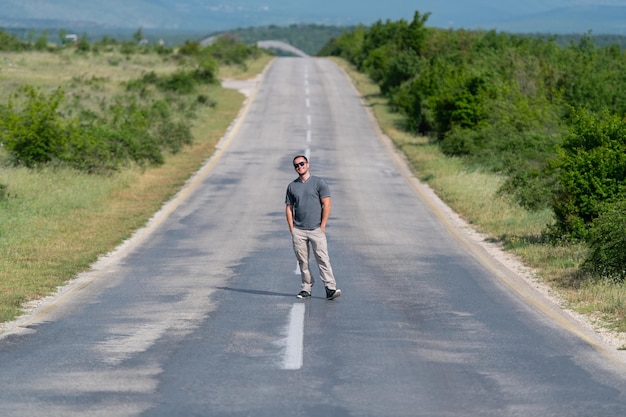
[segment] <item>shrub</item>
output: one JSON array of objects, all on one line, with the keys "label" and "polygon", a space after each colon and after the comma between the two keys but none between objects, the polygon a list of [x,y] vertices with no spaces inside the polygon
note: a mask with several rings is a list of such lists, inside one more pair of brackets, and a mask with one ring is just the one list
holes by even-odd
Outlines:
[{"label": "shrub", "polygon": [[429,133],[433,128],[432,124],[424,112],[423,101],[425,98],[423,92],[420,88],[418,79],[406,83],[399,88],[390,101],[393,106],[406,116],[406,127],[411,132]]},{"label": "shrub", "polygon": [[88,38],[86,34],[83,34],[79,39],[76,45],[76,52],[79,53],[86,53],[90,51],[91,47],[89,43]]},{"label": "shrub", "polygon": [[27,44],[22,42],[14,36],[0,29],[0,51],[21,51],[28,50],[30,46]]},{"label": "shrub", "polygon": [[120,52],[124,55],[129,56],[134,54],[136,53],[138,48],[136,44],[131,42],[125,42],[121,45]]},{"label": "shrub", "polygon": [[524,160],[517,163],[512,163],[512,167],[509,176],[498,191],[501,194],[507,194],[513,197],[518,204],[528,210],[535,211],[550,207],[554,186],[554,178],[548,167],[539,168],[528,167]]},{"label": "shrub", "polygon": [[460,82],[458,86],[450,90],[447,94],[443,94],[437,98],[434,108],[437,131],[440,139],[443,139],[453,128],[466,129],[474,129],[478,127],[483,120],[487,117],[484,97],[486,93],[485,85],[488,84],[484,78],[477,76],[471,76],[466,80]]},{"label": "shrub", "polygon": [[146,116],[151,122],[148,131],[160,148],[168,151],[172,153],[177,153],[186,145],[191,145],[194,139],[188,124],[181,121],[176,121],[172,119],[168,103],[163,100],[159,100],[152,103],[150,107],[146,109]]},{"label": "shrub", "polygon": [[222,35],[217,38],[206,50],[216,59],[220,62],[226,65],[245,65],[245,61],[256,52],[258,55],[258,49],[255,47],[250,47],[239,41],[235,37],[228,35]]},{"label": "shrub", "polygon": [[199,54],[201,49],[201,44],[197,41],[192,41],[188,40],[186,41],[185,41],[184,45],[179,48],[178,53],[181,55],[190,56],[194,56]]},{"label": "shrub", "polygon": [[621,200],[607,206],[603,213],[596,219],[593,222],[590,229],[588,243],[589,241],[590,253],[583,265],[583,269],[598,275],[606,279],[613,281],[624,282],[626,279],[626,195],[623,195]]},{"label": "shrub", "polygon": [[380,83],[381,92],[386,95],[391,92],[395,91],[404,83],[412,79],[415,75],[419,73],[420,63],[420,57],[413,51],[410,50],[405,53],[397,55],[389,60],[387,71]]},{"label": "shrub", "polygon": [[162,90],[172,92],[179,94],[189,94],[194,91],[195,85],[194,75],[188,71],[178,70],[178,71],[158,79],[157,86]]},{"label": "shrub", "polygon": [[120,97],[115,104],[106,109],[105,117],[85,109],[80,112],[80,119],[63,119],[57,110],[64,97],[61,88],[47,96],[28,86],[23,88],[24,97],[13,96],[7,107],[0,107],[0,141],[5,147],[14,163],[30,167],[37,167],[52,163],[64,165],[92,173],[109,173],[126,164],[133,163],[143,166],[164,163],[163,151],[176,152],[193,141],[189,126],[185,122],[173,120],[168,104],[164,99],[147,105],[140,105],[131,99]]},{"label": "shrub", "polygon": [[143,108],[133,102],[127,105],[120,103],[114,105],[110,108],[113,115],[113,119],[106,124],[107,128],[103,132],[111,151],[111,155],[118,161],[130,160],[142,166],[147,164],[152,165],[162,164],[164,160],[159,145],[159,141],[155,136],[150,133],[150,126],[151,120],[149,116],[149,109]]},{"label": "shrub", "polygon": [[182,122],[176,122],[168,119],[159,124],[156,129],[156,133],[160,139],[163,148],[167,149],[169,152],[176,153],[180,151],[185,145],[190,145],[193,141],[193,137],[188,125]]},{"label": "shrub", "polygon": [[36,40],[34,44],[34,49],[38,51],[44,51],[48,50],[48,31],[44,30]]},{"label": "shrub", "polygon": [[68,144],[68,157],[65,162],[70,166],[81,171],[94,174],[107,174],[118,169],[120,162],[112,153],[110,144],[104,132],[108,127],[96,124],[88,126],[82,130],[81,139]]},{"label": "shrub", "polygon": [[203,84],[209,84],[216,83],[218,79],[217,76],[219,69],[219,65],[217,61],[210,54],[204,53],[197,57],[196,61],[196,65],[193,74],[194,81]]},{"label": "shrub", "polygon": [[66,151],[66,145],[69,138],[76,136],[76,126],[72,123],[62,120],[57,111],[60,104],[64,97],[64,91],[59,88],[48,96],[36,90],[30,86],[25,86],[20,90],[25,96],[25,101],[20,109],[16,103],[20,98],[16,95],[12,96],[0,122],[0,139],[8,151],[14,162],[30,167],[64,159]]},{"label": "shrub", "polygon": [[605,112],[598,117],[586,110],[576,111],[572,119],[573,130],[559,149],[553,165],[557,172],[558,186],[553,206],[557,221],[556,226],[557,230],[571,237],[586,239],[589,226],[600,214],[604,205],[620,197],[626,190],[626,121],[620,117]]}]

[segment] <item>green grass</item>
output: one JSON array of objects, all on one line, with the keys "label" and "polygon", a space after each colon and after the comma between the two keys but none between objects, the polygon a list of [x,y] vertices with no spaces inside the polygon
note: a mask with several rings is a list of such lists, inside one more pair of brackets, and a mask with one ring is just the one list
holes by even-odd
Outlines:
[{"label": "green grass", "polygon": [[565,242],[558,244],[547,243],[543,237],[547,225],[553,223],[553,214],[548,210],[530,212],[517,205],[513,200],[498,193],[504,178],[496,174],[467,165],[461,159],[446,157],[428,138],[411,135],[402,129],[403,121],[401,116],[390,111],[386,101],[380,94],[379,88],[364,75],[357,72],[344,61],[336,60],[348,73],[374,113],[383,131],[406,157],[415,176],[427,184],[457,213],[479,231],[486,234],[520,259],[523,263],[537,271],[537,278],[553,287],[572,309],[592,317],[596,323],[616,331],[626,331],[626,285],[614,284],[584,276],[578,269],[587,255],[587,248],[580,244]]},{"label": "green grass", "polygon": [[7,186],[8,194],[1,205],[0,218],[0,320],[12,319],[19,311],[21,303],[48,293],[69,278],[78,270],[85,269],[96,257],[98,253],[89,250],[102,235],[96,233],[88,237],[89,229],[81,236],[80,226],[91,226],[85,223],[93,217],[92,213],[100,213],[104,211],[106,199],[116,188],[127,187],[123,176],[111,177],[90,176],[67,170],[43,169],[39,171],[5,167],[0,169],[1,182]]}]

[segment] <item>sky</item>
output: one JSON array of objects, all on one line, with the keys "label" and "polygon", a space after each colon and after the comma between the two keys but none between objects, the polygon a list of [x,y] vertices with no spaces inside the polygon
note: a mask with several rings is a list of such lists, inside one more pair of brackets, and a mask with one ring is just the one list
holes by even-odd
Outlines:
[{"label": "sky", "polygon": [[[222,30],[242,27],[275,25],[282,26],[301,23],[313,23],[331,25],[342,25],[371,24],[378,20],[412,20],[416,9],[422,14],[431,13],[426,26],[459,29],[491,29],[506,30],[511,27],[522,30],[530,28],[549,29],[574,27],[579,31],[610,29],[612,33],[626,33],[626,0],[0,0],[0,26],[11,19],[53,19],[67,21],[95,22],[108,26],[191,29]],[[597,9],[601,6],[621,6],[622,9]]]}]

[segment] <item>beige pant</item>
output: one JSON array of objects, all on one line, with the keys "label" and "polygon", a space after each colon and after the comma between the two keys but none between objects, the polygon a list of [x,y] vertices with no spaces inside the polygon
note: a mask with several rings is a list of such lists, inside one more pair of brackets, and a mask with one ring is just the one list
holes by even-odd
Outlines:
[{"label": "beige pant", "polygon": [[303,230],[294,228],[292,234],[292,240],[294,251],[300,267],[302,281],[301,290],[306,291],[310,293],[314,281],[309,268],[309,255],[312,250],[318,265],[320,277],[327,289],[336,290],[336,283],[331,266],[327,248],[327,241],[325,233],[319,228],[312,230]]}]

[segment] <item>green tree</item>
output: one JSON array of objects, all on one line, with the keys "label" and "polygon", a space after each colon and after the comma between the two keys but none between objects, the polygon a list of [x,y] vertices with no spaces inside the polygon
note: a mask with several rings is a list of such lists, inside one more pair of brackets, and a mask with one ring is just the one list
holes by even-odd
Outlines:
[{"label": "green tree", "polygon": [[137,43],[141,42],[144,39],[143,30],[141,27],[133,34],[133,40]]},{"label": "green tree", "polygon": [[44,51],[48,49],[48,32],[49,31],[45,30],[40,33],[35,42],[34,46],[36,50],[40,51]]},{"label": "green tree", "polygon": [[78,42],[76,46],[77,51],[82,53],[89,52],[91,48],[89,42],[87,34],[83,33],[79,38]]}]

